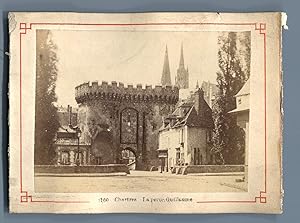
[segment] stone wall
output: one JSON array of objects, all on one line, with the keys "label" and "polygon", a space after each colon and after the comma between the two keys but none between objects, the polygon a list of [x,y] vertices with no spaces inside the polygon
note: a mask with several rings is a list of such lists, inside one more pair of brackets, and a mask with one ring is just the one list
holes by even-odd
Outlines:
[{"label": "stone wall", "polygon": [[[207,164],[211,164],[210,161],[210,154],[211,156],[210,149],[210,145],[209,145],[207,136],[211,130],[207,128],[202,128],[188,127],[187,134],[187,139],[188,137],[187,144],[187,152],[190,158],[189,161],[187,158],[187,163],[192,164],[198,164],[202,165]],[[195,154],[195,150],[198,152]],[[198,160],[195,156],[198,156]],[[201,155],[202,161],[200,158]],[[194,162],[197,160],[198,162]]]},{"label": "stone wall", "polygon": [[140,84],[134,86],[130,84],[126,86],[122,83],[113,81],[109,84],[109,83],[104,81],[100,84],[97,82],[92,82],[84,83],[80,85],[75,88],[75,98],[78,104],[94,98],[106,98],[115,101],[123,101],[160,102],[170,103],[172,104],[178,102],[179,89],[174,86],[164,86],[156,85],[153,89],[152,85],[148,85],[144,86]]},{"label": "stone wall", "polygon": [[76,166],[64,166],[44,165],[35,165],[34,168],[34,172],[38,174],[41,173],[55,174],[74,173],[125,173],[130,174],[129,169],[127,165],[121,164],[111,164],[109,165],[96,165]]},{"label": "stone wall", "polygon": [[194,173],[218,173],[237,172],[244,172],[244,166],[242,165],[190,165],[182,168],[185,168],[184,172],[187,174]]},{"label": "stone wall", "polygon": [[111,149],[102,152],[103,156],[108,157],[108,152],[110,158],[105,160],[105,164],[112,163],[120,163],[122,149],[129,149],[136,155],[136,169],[148,170],[152,166],[158,165],[157,148],[158,150],[158,131],[162,124],[162,117],[172,113],[178,100],[179,91],[178,88],[170,86],[155,86],[153,89],[151,85],[143,88],[141,84],[135,87],[132,85],[123,86],[125,84],[113,82],[110,84],[103,82],[99,86],[97,82],[93,82],[92,84],[86,83],[76,87],[76,100],[79,105],[78,123],[83,133],[82,137],[87,143],[91,142],[93,152],[93,145],[96,151],[99,146],[95,146],[97,141],[93,136],[94,132],[104,131],[108,131],[112,135],[111,145]]}]

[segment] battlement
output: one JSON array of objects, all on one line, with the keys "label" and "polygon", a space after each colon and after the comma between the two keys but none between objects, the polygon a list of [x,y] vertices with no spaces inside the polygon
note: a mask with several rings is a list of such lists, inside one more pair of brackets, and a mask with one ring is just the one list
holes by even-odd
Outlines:
[{"label": "battlement", "polygon": [[100,84],[96,81],[94,82],[90,82],[84,83],[80,85],[75,88],[75,98],[78,103],[83,103],[89,100],[114,100],[119,101],[123,100],[139,102],[158,102],[169,103],[173,104],[177,102],[179,97],[179,91],[178,87],[174,86],[165,86],[157,85],[153,87],[150,85],[146,85],[144,86],[141,84],[134,85],[130,84],[125,85],[120,82],[113,81],[110,83],[104,81]]}]

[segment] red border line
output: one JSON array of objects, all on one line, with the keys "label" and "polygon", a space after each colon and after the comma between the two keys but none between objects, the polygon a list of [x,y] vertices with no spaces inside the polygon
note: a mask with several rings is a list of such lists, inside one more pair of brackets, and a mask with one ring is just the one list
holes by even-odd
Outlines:
[{"label": "red border line", "polygon": [[20,102],[20,192],[23,193],[22,186],[22,140],[23,142],[22,137],[22,55],[22,37],[22,33],[20,33],[20,100],[19,98]]},{"label": "red border line", "polygon": [[[23,146],[22,143],[23,139],[22,134],[22,35],[27,33],[27,30],[31,30],[33,25],[56,25],[63,26],[61,25],[78,26],[139,26],[176,25],[222,25],[241,26],[243,25],[254,26],[255,30],[259,31],[259,34],[263,34],[264,54],[264,108],[265,112],[264,117],[265,127],[264,125],[265,141],[264,145],[265,147],[264,151],[265,153],[265,162],[264,173],[265,175],[264,190],[260,192],[259,197],[255,197],[254,200],[247,200],[215,201],[201,201],[196,203],[256,203],[258,199],[262,203],[266,203],[266,196],[264,195],[267,191],[267,144],[266,140],[267,136],[266,120],[267,122],[266,111],[267,107],[266,102],[266,23],[198,23],[178,23],[173,23],[105,23],[101,24],[95,23],[89,23],[85,24],[81,23],[29,23],[29,28],[26,23],[20,23],[20,87],[20,182],[21,202],[30,202],[53,203],[89,203],[89,201],[67,201],[45,200],[33,200],[31,195],[28,195],[28,191],[23,191],[22,178],[23,180],[22,163],[22,150]],[[22,193],[26,193],[22,197]]]},{"label": "red border line", "polygon": [[256,26],[257,23],[201,23],[197,22],[193,23],[185,22],[187,23],[179,23],[173,22],[175,23],[169,22],[171,23],[99,23],[85,23],[87,24],[79,23],[30,23],[30,30],[33,24],[34,25],[65,25],[84,26],[148,26],[167,25],[235,25],[233,26],[242,25],[251,25]]},{"label": "red border line", "polygon": [[264,191],[266,194],[267,190],[267,126],[266,128],[267,119],[266,110],[267,112],[266,97],[266,72],[267,74],[266,67],[266,33],[263,33],[264,41],[264,110],[265,112],[264,117],[265,127],[264,125],[265,142],[265,189]]}]

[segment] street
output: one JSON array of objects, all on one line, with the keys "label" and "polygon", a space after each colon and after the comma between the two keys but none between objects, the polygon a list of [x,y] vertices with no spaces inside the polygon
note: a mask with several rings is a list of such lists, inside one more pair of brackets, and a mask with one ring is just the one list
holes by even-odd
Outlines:
[{"label": "street", "polygon": [[128,192],[180,192],[184,193],[195,192],[240,192],[247,191],[246,183],[238,183],[234,180],[242,177],[240,176],[225,175],[219,176],[206,176],[184,175],[177,175],[168,173],[164,173],[144,171],[131,171],[131,174],[122,176],[53,176],[35,176],[35,192],[47,192],[64,193],[68,192],[72,193],[87,192],[93,193]]}]

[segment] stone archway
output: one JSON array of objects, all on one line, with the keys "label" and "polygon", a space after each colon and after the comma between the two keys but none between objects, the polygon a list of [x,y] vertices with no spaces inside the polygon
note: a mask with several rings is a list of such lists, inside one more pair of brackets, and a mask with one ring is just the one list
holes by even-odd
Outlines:
[{"label": "stone archway", "polygon": [[122,164],[126,164],[129,168],[131,170],[135,170],[136,168],[137,157],[135,151],[129,147],[125,147],[127,148],[121,150],[121,162]]}]

